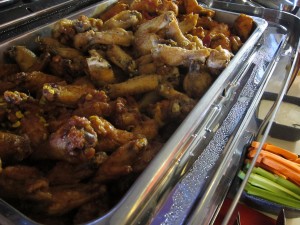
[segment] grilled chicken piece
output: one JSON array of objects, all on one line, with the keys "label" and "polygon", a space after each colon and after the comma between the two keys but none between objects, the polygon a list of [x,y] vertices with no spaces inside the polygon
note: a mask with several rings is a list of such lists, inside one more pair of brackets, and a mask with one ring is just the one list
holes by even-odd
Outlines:
[{"label": "grilled chicken piece", "polygon": [[44,85],[42,90],[43,92],[43,97],[48,101],[55,104],[60,105],[72,107],[75,107],[82,96],[84,96],[87,94],[96,92],[96,90],[83,85],[61,85],[54,83],[49,83]]},{"label": "grilled chicken piece", "polygon": [[96,116],[92,116],[88,119],[91,121],[91,125],[97,134],[98,138],[98,142],[96,147],[95,147],[98,151],[105,152],[109,152],[113,151],[117,148],[133,140],[141,137],[141,135],[135,134],[131,132],[129,132],[125,130],[121,130],[116,128],[109,122],[103,118]]},{"label": "grilled chicken piece", "polygon": [[155,90],[157,88],[160,81],[162,79],[160,75],[156,74],[151,74],[147,75],[143,75],[134,77],[120,83],[111,84],[107,85],[106,89],[109,96],[109,97],[114,98],[121,96],[136,95]]},{"label": "grilled chicken piece", "polygon": [[172,1],[168,0],[161,0],[163,1],[157,0],[149,0],[143,1],[137,0],[133,0],[130,5],[130,9],[135,10],[136,10],[142,13],[144,18],[147,19],[151,18],[154,16],[152,15],[157,16],[163,14],[168,11],[172,11],[175,15],[178,15],[178,7],[176,3]]},{"label": "grilled chicken piece", "polygon": [[52,198],[51,194],[48,190],[49,185],[47,179],[44,178],[41,173],[37,168],[28,166],[20,165],[16,165],[14,166],[9,166],[5,167],[0,175],[0,189],[1,187],[0,197],[4,199],[19,199],[37,201],[47,201]]},{"label": "grilled chicken piece", "polygon": [[120,47],[117,45],[113,45],[109,46],[106,52],[108,59],[123,70],[124,71],[130,75],[128,76],[135,76],[137,73],[137,67],[136,63],[131,56],[127,53]]},{"label": "grilled chicken piece", "polygon": [[31,93],[36,93],[41,90],[41,89],[45,83],[58,82],[62,81],[62,79],[58,77],[41,72],[37,71],[33,71],[35,72],[31,72],[25,73],[27,72],[22,72],[7,76],[8,77],[2,78],[4,82],[5,81],[13,83],[15,85],[9,89],[14,89],[28,91]]},{"label": "grilled chicken piece", "polygon": [[73,164],[68,162],[58,161],[52,169],[48,172],[46,176],[49,181],[50,185],[54,186],[61,185],[71,185],[78,184],[83,181],[90,179],[97,169],[107,158],[107,154],[103,152],[96,153],[95,158],[94,158],[87,162],[78,164]]},{"label": "grilled chicken piece", "polygon": [[230,39],[223,34],[221,33],[214,35],[211,39],[210,45],[211,46],[209,47],[214,49],[218,47],[219,46],[220,46],[224,49],[226,49],[230,52],[232,52],[231,48],[231,44]]},{"label": "grilled chicken piece", "polygon": [[109,19],[105,21],[102,27],[102,30],[106,30],[119,27],[120,28],[127,29],[135,26],[139,23],[142,18],[142,17],[141,13],[135,10],[125,10],[115,15]]},{"label": "grilled chicken piece", "polygon": [[13,46],[8,50],[8,54],[11,58],[15,60],[15,61],[18,65],[20,67],[21,71],[27,72],[27,71],[30,67],[34,65],[37,60],[37,58],[36,54],[24,46]]},{"label": "grilled chicken piece", "polygon": [[8,163],[21,161],[25,159],[29,156],[30,156],[33,150],[31,148],[29,139],[25,136],[22,136],[18,135],[8,132],[2,132],[1,130],[0,135],[0,157],[2,161],[4,164]]},{"label": "grilled chicken piece", "polygon": [[33,154],[33,159],[52,159],[65,161],[69,162],[74,163],[84,162],[90,160],[94,156],[95,152],[94,146],[95,148],[97,141],[97,134],[91,126],[90,121],[84,117],[72,116],[56,131],[50,134],[49,139],[43,146],[35,150]]},{"label": "grilled chicken piece", "polygon": [[115,115],[111,119],[115,126],[119,128],[140,136],[141,135],[147,138],[147,140],[151,140],[156,137],[157,137],[158,133],[158,125],[155,120],[151,119],[144,114],[140,113],[140,105],[132,98],[129,97],[125,98],[119,98],[115,100],[115,101],[111,103],[112,111],[112,115]]},{"label": "grilled chicken piece", "polygon": [[198,4],[197,0],[181,0],[181,4],[183,4],[185,11],[185,13],[189,14],[192,13],[198,14],[202,16],[206,16],[213,17],[215,15],[215,11],[210,9],[207,9]]},{"label": "grilled chicken piece", "polygon": [[240,49],[243,44],[241,40],[238,36],[232,36],[228,39],[230,39],[231,47],[232,51],[234,54]]},{"label": "grilled chicken piece", "polygon": [[134,161],[138,156],[141,151],[147,146],[147,139],[143,138],[139,138],[141,139],[136,139],[128,142],[125,144],[121,146],[109,156],[107,160],[101,165],[94,178],[92,179],[96,182],[100,182],[106,180],[117,179],[122,176],[132,173],[133,169],[132,166],[134,162]]},{"label": "grilled chicken piece", "polygon": [[246,41],[252,31],[253,27],[253,19],[249,16],[244,14],[240,14],[236,20],[235,19],[234,25],[234,29],[243,42]]},{"label": "grilled chicken piece", "polygon": [[210,55],[210,50],[206,48],[201,49],[197,50],[189,50],[178,47],[172,47],[167,45],[163,45],[161,44],[152,50],[152,55],[155,60],[163,63],[170,66],[177,66],[181,65],[190,66],[188,65],[192,62],[190,61],[196,61],[200,63],[204,63],[209,55]]},{"label": "grilled chicken piece", "polygon": [[87,184],[81,184],[61,186],[55,186],[48,189],[51,194],[51,199],[44,204],[36,204],[34,208],[37,211],[39,211],[51,216],[56,215],[61,215],[65,214],[94,199],[100,198],[100,197],[106,195],[107,189],[105,185],[89,183]]},{"label": "grilled chicken piece", "polygon": [[97,45],[110,45],[114,44],[124,46],[130,46],[132,43],[134,39],[134,35],[131,31],[127,31],[121,28],[113,28],[113,29],[102,31],[96,32],[92,30],[88,31],[84,33],[79,33],[74,37],[74,41],[73,43],[75,48],[79,49],[84,51],[89,49],[91,47]]},{"label": "grilled chicken piece", "polygon": [[106,117],[110,116],[112,111],[108,96],[106,95],[104,91],[95,91],[94,93],[90,93],[84,96],[80,99],[76,108],[73,112],[72,114],[75,115],[88,118],[93,115],[101,117]]},{"label": "grilled chicken piece", "polygon": [[213,79],[211,75],[206,71],[205,70],[200,68],[199,65],[195,64],[190,67],[190,71],[188,73],[185,77],[183,83],[183,87],[188,96],[192,98],[199,99],[207,90],[211,85],[213,81]]},{"label": "grilled chicken piece", "polygon": [[133,172],[138,173],[142,172],[149,164],[151,161],[157,154],[163,146],[163,143],[159,141],[155,140],[153,141],[147,145],[147,147],[142,150],[137,158],[134,163],[132,167],[133,167]]},{"label": "grilled chicken piece", "polygon": [[159,43],[163,41],[163,38],[158,35],[157,33],[164,28],[166,28],[172,21],[176,20],[175,13],[169,11],[153,19],[141,24],[138,28],[135,34],[134,44],[140,56],[141,55],[145,55],[151,53],[152,49],[159,44]]},{"label": "grilled chicken piece", "polygon": [[28,138],[31,146],[35,147],[44,142],[48,137],[49,133],[47,128],[47,124],[45,119],[43,116],[43,108],[40,106],[38,101],[27,95],[25,93],[6,91],[3,96],[5,101],[7,102],[8,111],[7,115],[7,119],[11,122],[11,127],[15,132]]},{"label": "grilled chicken piece", "polygon": [[186,15],[182,21],[180,22],[179,23],[179,27],[182,33],[185,34],[186,34],[193,30],[196,26],[198,21],[199,16],[200,15],[196,14],[191,13],[191,14]]},{"label": "grilled chicken piece", "polygon": [[218,47],[212,50],[206,62],[206,65],[210,72],[214,75],[219,75],[223,69],[227,66],[233,56],[233,54],[227,50],[222,48],[220,45]]},{"label": "grilled chicken piece", "polygon": [[87,66],[86,73],[95,84],[100,87],[110,83],[114,83],[117,79],[112,68],[111,64],[100,54],[95,50],[90,50],[89,52],[91,56],[87,58],[86,57],[86,62]]},{"label": "grilled chicken piece", "polygon": [[61,43],[66,44],[71,43],[74,38],[74,36],[78,33],[82,33],[91,30],[95,31],[99,31],[103,25],[103,21],[100,19],[92,18],[82,15],[77,19],[73,20],[67,19],[62,19],[55,23],[53,27],[52,34],[53,37],[61,42]]}]

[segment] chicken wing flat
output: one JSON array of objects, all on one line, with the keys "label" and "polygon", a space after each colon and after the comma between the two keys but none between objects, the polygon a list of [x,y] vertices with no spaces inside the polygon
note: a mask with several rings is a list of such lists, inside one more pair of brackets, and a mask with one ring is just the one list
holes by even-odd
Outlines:
[{"label": "chicken wing flat", "polygon": [[127,29],[137,25],[140,21],[142,18],[142,17],[141,13],[135,10],[124,10],[105,21],[102,27],[102,30],[106,30],[114,28],[120,28]]},{"label": "chicken wing flat", "polygon": [[133,33],[122,28],[115,28],[107,30],[96,32],[92,30],[82,33],[75,35],[74,40],[74,47],[80,50],[85,50],[95,45],[99,45],[103,44],[106,45],[111,44],[109,45],[115,44],[123,46],[130,46],[132,43],[134,39]]},{"label": "chicken wing flat", "polygon": [[92,93],[96,90],[80,85],[61,85],[54,83],[48,83],[43,85],[43,96],[47,101],[52,102],[59,105],[64,105],[72,107],[73,106],[77,104],[81,97],[89,93]]},{"label": "chicken wing flat", "polygon": [[189,65],[191,61],[197,61],[204,64],[207,58],[210,54],[210,49],[205,48],[197,50],[189,50],[178,47],[173,47],[166,45],[159,45],[151,51],[154,59],[161,62],[165,63],[166,65],[173,66],[185,65]]}]

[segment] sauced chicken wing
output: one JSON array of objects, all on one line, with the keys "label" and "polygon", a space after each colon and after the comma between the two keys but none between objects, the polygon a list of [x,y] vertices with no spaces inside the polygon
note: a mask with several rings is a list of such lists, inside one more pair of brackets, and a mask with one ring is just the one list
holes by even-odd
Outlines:
[{"label": "sauced chicken wing", "polygon": [[106,21],[105,21],[103,25],[102,30],[106,30],[119,27],[120,28],[127,29],[131,27],[135,26],[139,23],[142,18],[142,17],[141,13],[135,10],[124,10],[126,11],[121,11],[121,12],[115,15]]},{"label": "sauced chicken wing", "polygon": [[36,149],[36,150],[33,154],[33,158],[43,159],[47,158],[49,159],[53,159],[76,163],[83,161],[87,161],[93,157],[95,153],[95,147],[97,143],[97,134],[92,127],[90,121],[83,117],[73,116],[62,125],[58,130],[54,132],[49,136],[49,140],[45,143],[43,148]]},{"label": "sauced chicken wing", "polygon": [[189,65],[191,61],[197,61],[200,63],[204,63],[209,55],[211,50],[206,48],[201,49],[197,50],[189,50],[178,47],[173,47],[166,45],[158,45],[157,47],[152,49],[152,55],[155,60],[159,61],[171,66],[188,65]]},{"label": "sauced chicken wing", "polygon": [[102,86],[109,83],[114,83],[117,79],[111,65],[98,51],[94,50],[90,50],[89,52],[91,56],[92,57],[87,58],[86,61],[87,65],[86,72],[92,81],[98,86]]},{"label": "sauced chicken wing", "polygon": [[48,83],[43,85],[43,96],[47,101],[52,102],[59,105],[73,106],[77,104],[81,97],[89,93],[92,93],[96,90],[87,87],[83,85],[61,85],[54,83]]},{"label": "sauced chicken wing", "polygon": [[105,45],[112,44],[110,45],[115,44],[123,46],[130,46],[132,43],[134,39],[133,33],[122,28],[113,28],[108,30],[95,32],[96,31],[91,30],[84,33],[80,33],[74,36],[74,47],[80,50],[86,50],[93,46],[98,45],[104,44]]},{"label": "sauced chicken wing", "polygon": [[154,47],[158,44],[163,40],[157,33],[157,32],[166,27],[174,20],[176,19],[175,14],[169,11],[153,19],[141,24],[138,29],[135,33],[135,37],[134,42],[136,48],[140,54],[140,55],[144,55],[150,53],[153,47]]},{"label": "sauced chicken wing", "polygon": [[217,48],[212,50],[206,62],[206,64],[211,73],[217,75],[227,66],[233,56],[233,54],[227,50],[222,48],[220,45]]},{"label": "sauced chicken wing", "polygon": [[77,19],[73,20],[67,19],[62,19],[55,23],[52,32],[52,36],[60,41],[61,43],[66,44],[73,40],[74,36],[78,33],[82,33],[89,30],[99,31],[103,24],[103,23],[101,19],[89,18],[83,15]]},{"label": "sauced chicken wing", "polygon": [[99,151],[104,152],[108,151],[106,152],[112,151],[121,146],[133,140],[138,138],[142,135],[137,135],[131,132],[129,132],[125,130],[121,130],[116,128],[109,122],[103,118],[96,116],[92,116],[91,118],[90,116],[91,125],[94,129],[97,134],[98,138],[98,142],[96,147],[95,148]]},{"label": "sauced chicken wing", "polygon": [[121,146],[114,152],[110,155],[106,161],[102,164],[101,165],[94,178],[94,181],[100,181],[114,179],[127,174],[132,173],[133,169],[132,166],[135,160],[143,148],[144,149],[147,145],[147,139],[145,138],[140,138],[131,141]]}]

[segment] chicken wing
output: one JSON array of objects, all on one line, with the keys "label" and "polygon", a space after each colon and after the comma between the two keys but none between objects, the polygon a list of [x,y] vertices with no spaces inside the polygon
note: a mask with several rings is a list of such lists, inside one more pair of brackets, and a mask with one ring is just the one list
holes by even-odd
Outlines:
[{"label": "chicken wing", "polygon": [[43,97],[48,101],[54,103],[58,105],[62,105],[71,107],[75,107],[82,96],[83,96],[87,94],[95,92],[95,89],[92,89],[82,85],[61,85],[54,83],[48,83],[44,85],[42,90],[43,92]]},{"label": "chicken wing", "polygon": [[120,28],[127,29],[137,25],[140,21],[142,18],[142,17],[141,13],[135,10],[125,10],[123,11],[122,11],[105,21],[102,27],[102,30],[106,30],[119,27]]},{"label": "chicken wing", "polygon": [[162,62],[167,65],[172,66],[176,66],[183,65],[188,66],[191,62],[192,61],[196,61],[203,64],[206,60],[209,55],[211,50],[206,48],[204,48],[196,50],[189,50],[178,47],[173,47],[166,45],[159,44],[156,48],[153,48],[152,53],[153,58],[158,61]]},{"label": "chicken wing", "polygon": [[0,175],[0,189],[1,187],[0,197],[4,199],[19,199],[35,201],[47,201],[52,198],[51,194],[48,190],[49,184],[47,180],[43,177],[41,173],[37,168],[28,166],[20,165],[16,165],[14,166],[9,166],[5,167]]},{"label": "chicken wing", "polygon": [[110,45],[114,44],[124,46],[130,46],[132,43],[134,39],[133,33],[131,31],[127,31],[121,28],[113,28],[113,29],[102,31],[96,32],[92,30],[83,33],[79,33],[75,35],[73,45],[74,43],[74,47],[80,50],[87,50],[91,47],[97,45]]},{"label": "chicken wing", "polygon": [[0,134],[0,157],[2,161],[3,165],[4,164],[11,162],[21,161],[25,159],[29,156],[30,156],[33,150],[31,148],[29,139],[25,136],[22,136],[14,134],[9,132],[5,132],[1,131]]},{"label": "chicken wing", "polygon": [[91,56],[88,58],[86,58],[87,67],[86,72],[92,81],[98,86],[102,86],[106,84],[113,83],[117,80],[111,65],[101,54],[95,50],[90,50],[89,52]]},{"label": "chicken wing", "polygon": [[133,169],[132,168],[134,161],[138,156],[141,151],[147,146],[147,139],[143,138],[139,138],[141,139],[136,139],[129,142],[119,147],[116,151],[111,154],[105,162],[101,165],[94,178],[93,179],[94,181],[99,182],[107,180],[116,179],[127,174],[132,173]]},{"label": "chicken wing", "polygon": [[109,60],[119,67],[124,71],[130,75],[128,76],[135,76],[137,73],[137,67],[136,63],[131,56],[120,47],[117,45],[113,45],[109,46],[106,52],[106,54]]},{"label": "chicken wing", "polygon": [[38,159],[53,159],[65,161],[73,163],[83,162],[89,160],[94,156],[95,152],[94,148],[97,143],[97,134],[92,127],[90,121],[83,117],[73,116],[65,122],[58,130],[50,134],[49,139],[41,148],[37,148],[33,154],[33,158]]},{"label": "chicken wing", "polygon": [[233,54],[227,50],[222,48],[220,45],[218,47],[212,50],[206,62],[206,64],[210,72],[215,75],[219,75],[222,70],[227,66],[233,56]]}]

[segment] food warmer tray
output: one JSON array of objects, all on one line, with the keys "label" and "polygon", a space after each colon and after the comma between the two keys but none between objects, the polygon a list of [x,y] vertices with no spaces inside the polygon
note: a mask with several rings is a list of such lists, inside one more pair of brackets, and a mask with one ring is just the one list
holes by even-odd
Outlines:
[{"label": "food warmer tray", "polygon": [[[235,4],[216,2],[211,5],[217,12],[221,19],[231,20],[237,12],[255,16],[256,30],[227,67],[168,141],[160,152],[138,179],[119,203],[106,215],[93,221],[88,224],[191,224],[209,224],[213,222],[236,174],[241,165],[244,147],[258,134],[259,128],[254,119],[256,109],[263,93],[269,83],[279,81],[283,84],[289,84],[298,70],[299,39],[300,35],[298,29],[300,23],[299,18],[285,12],[248,6],[242,8]],[[0,54],[11,45],[20,44],[25,44],[38,35],[50,35],[50,23],[32,30],[24,29],[22,35],[16,36],[12,29],[7,31],[9,39],[0,44]],[[3,224],[36,224],[3,201],[0,201],[0,219]],[[91,6],[79,11],[70,17],[76,17],[80,14],[91,15],[96,14],[115,1],[110,0]],[[41,17],[46,18],[47,14]]]}]

